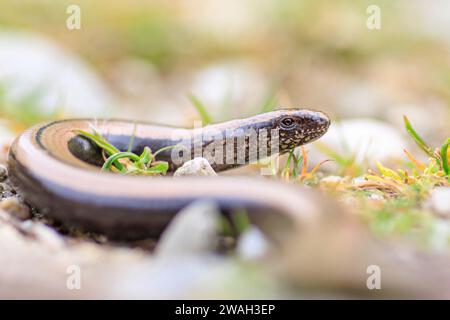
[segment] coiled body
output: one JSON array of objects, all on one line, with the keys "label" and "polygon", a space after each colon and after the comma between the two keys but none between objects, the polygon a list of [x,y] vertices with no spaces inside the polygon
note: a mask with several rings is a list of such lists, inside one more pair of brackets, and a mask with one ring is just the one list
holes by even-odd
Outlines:
[{"label": "coiled body", "polygon": [[[279,149],[273,148],[273,135],[262,143],[272,151],[285,152],[291,148],[319,138],[327,129],[330,121],[323,113],[306,110],[284,110],[206,127],[200,131],[187,130],[126,121],[114,120],[96,121],[92,119],[63,120],[41,124],[31,128],[18,137],[10,149],[8,164],[11,180],[27,201],[38,208],[44,213],[66,224],[78,226],[90,231],[100,232],[115,238],[139,238],[158,235],[178,211],[193,201],[201,199],[214,201],[224,213],[239,209],[246,209],[251,219],[257,223],[271,217],[281,221],[286,216],[303,216],[298,205],[306,205],[304,192],[264,178],[227,177],[188,177],[184,178],[127,176],[100,172],[101,156],[99,149],[86,140],[76,135],[75,130],[89,131],[92,125],[120,149],[127,149],[132,134],[134,138],[133,150],[137,152],[147,145],[154,151],[166,146],[177,144],[184,146],[184,152],[191,156],[195,155],[195,142],[201,138],[200,150],[205,151],[213,143],[226,148],[228,142],[242,139],[245,152],[244,161],[237,162],[238,147],[232,147],[232,156],[227,160],[223,154],[221,161],[211,163],[218,172],[247,163],[253,159],[249,154],[253,141],[241,136],[248,133],[248,128],[258,133],[264,129],[277,131]],[[173,151],[167,151],[162,157],[169,162],[173,170],[186,160],[180,156],[175,160]],[[212,148],[209,154],[217,158],[217,148]]]}]

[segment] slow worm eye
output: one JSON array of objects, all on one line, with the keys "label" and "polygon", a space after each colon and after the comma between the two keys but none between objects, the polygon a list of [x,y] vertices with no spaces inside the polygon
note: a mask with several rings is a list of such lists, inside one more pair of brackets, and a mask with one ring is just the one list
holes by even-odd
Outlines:
[{"label": "slow worm eye", "polygon": [[294,120],[291,118],[288,117],[281,120],[281,125],[286,128],[290,128],[294,124]]}]

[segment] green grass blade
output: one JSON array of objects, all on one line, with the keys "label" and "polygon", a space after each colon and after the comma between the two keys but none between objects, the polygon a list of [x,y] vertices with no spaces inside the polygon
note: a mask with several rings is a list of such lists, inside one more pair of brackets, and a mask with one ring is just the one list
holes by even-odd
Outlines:
[{"label": "green grass blade", "polygon": [[[297,168],[299,161],[298,157],[296,157],[298,156],[294,154],[296,153],[293,153],[293,166],[292,175],[295,179],[298,175]],[[292,152],[294,152],[294,148],[293,150],[292,148]]]},{"label": "green grass blade", "polygon": [[147,146],[145,146],[143,151],[139,158],[138,165],[143,167],[150,162],[152,158],[151,149]]},{"label": "green grass blade", "polygon": [[134,145],[135,138],[137,129],[137,124],[135,121],[133,124],[133,130],[132,134],[130,138],[129,144],[127,150],[129,152],[131,152]]},{"label": "green grass blade", "polygon": [[150,167],[146,170],[146,173],[151,174],[161,174],[165,175],[167,172],[169,168],[169,166],[168,162],[163,161],[159,161],[157,162],[156,162]]},{"label": "green grass blade", "polygon": [[[94,133],[95,134],[92,134],[82,130],[74,130],[74,132],[89,139],[94,142],[98,146],[104,150],[109,154],[107,155],[112,155],[120,152],[121,151],[107,141],[103,136],[93,129]],[[123,165],[119,162],[118,161],[114,164],[121,173],[124,169]]]},{"label": "green grass blade", "polygon": [[120,150],[119,150],[108,142],[99,134],[98,133],[92,134],[82,130],[74,130],[74,132],[89,139],[95,143],[101,148],[103,149],[111,155],[120,152]]},{"label": "green grass blade", "polygon": [[406,116],[403,116],[406,130],[420,148],[428,155],[433,158],[437,158],[433,151],[420,136],[413,128],[409,120]]},{"label": "green grass blade", "polygon": [[174,148],[178,146],[175,145],[173,146],[167,146],[160,149],[153,154],[153,158],[157,158],[155,157],[162,152],[166,151],[167,150],[173,149]]}]

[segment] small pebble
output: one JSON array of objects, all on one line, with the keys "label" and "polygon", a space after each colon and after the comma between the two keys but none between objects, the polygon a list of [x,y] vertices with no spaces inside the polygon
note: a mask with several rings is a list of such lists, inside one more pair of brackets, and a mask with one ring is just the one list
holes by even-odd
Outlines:
[{"label": "small pebble", "polygon": [[352,181],[353,184],[357,184],[367,182],[367,179],[363,176],[360,176],[353,178]]},{"label": "small pebble", "polygon": [[12,215],[13,216],[21,220],[25,220],[31,218],[31,215],[29,207],[21,202],[15,197],[11,197],[9,198],[3,199],[0,203],[0,209],[2,209],[6,211]]},{"label": "small pebble", "polygon": [[11,191],[12,191],[12,187],[9,184],[5,183],[0,183],[0,192]]},{"label": "small pebble", "polygon": [[430,195],[428,200],[425,205],[427,207],[431,209],[435,213],[439,216],[445,218],[450,218],[450,187],[438,187],[433,190]]},{"label": "small pebble", "polygon": [[39,241],[40,241],[48,247],[52,249],[59,249],[63,247],[64,245],[64,241],[62,236],[56,231],[52,228],[48,226],[38,223],[33,223],[33,226],[31,228],[32,231]]},{"label": "small pebble", "polygon": [[5,181],[8,175],[7,169],[4,165],[0,165],[0,182],[4,181],[4,179]]},{"label": "small pebble", "polygon": [[10,185],[6,183],[0,183],[0,198],[4,199],[5,198],[13,197],[15,196],[15,192],[14,191]]},{"label": "small pebble", "polygon": [[202,201],[196,201],[179,212],[164,231],[155,250],[157,257],[179,257],[182,255],[200,255],[210,253],[217,247],[218,233],[218,228],[220,220],[220,214],[215,204],[210,202]]}]

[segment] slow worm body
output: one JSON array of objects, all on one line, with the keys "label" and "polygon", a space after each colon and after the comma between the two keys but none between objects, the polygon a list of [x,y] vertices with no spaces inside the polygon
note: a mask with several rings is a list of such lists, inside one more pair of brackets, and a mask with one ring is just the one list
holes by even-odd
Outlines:
[{"label": "slow worm body", "polygon": [[[217,146],[223,146],[224,150],[231,142],[235,143],[250,130],[259,134],[263,131],[269,132],[265,141],[258,141],[258,150],[263,146],[270,150],[269,155],[275,152],[285,153],[292,148],[315,140],[326,132],[330,123],[328,117],[321,112],[292,109],[276,111],[248,118],[208,126],[199,131],[187,130],[128,121],[83,119],[63,120],[45,123],[30,128],[17,138],[10,149],[8,162],[10,179],[27,202],[40,209],[44,213],[66,224],[78,226],[90,231],[98,232],[117,238],[138,238],[158,235],[178,211],[195,200],[202,199],[214,201],[224,213],[241,208],[247,210],[252,220],[257,221],[270,216],[295,216],[307,221],[315,209],[304,207],[309,205],[305,198],[305,191],[269,179],[248,177],[154,177],[132,176],[100,172],[101,158],[100,149],[87,140],[76,134],[75,130],[89,131],[93,126],[122,151],[126,149],[133,134],[133,151],[137,153],[147,146],[156,151],[162,147],[178,144],[183,145],[188,156],[193,156],[196,139],[202,141],[198,145],[202,151],[213,150],[212,155],[223,159],[211,164],[216,171],[223,171],[252,161],[248,154],[254,141],[245,136],[241,141],[243,145],[233,145],[231,158],[226,159],[225,155],[219,154]],[[174,152],[168,151],[161,157],[170,163],[173,171],[186,160],[174,161]],[[245,151],[244,162],[237,163],[237,152]],[[274,141],[274,133],[277,133],[277,150],[272,149]],[[217,148],[211,148],[213,142]]]}]

